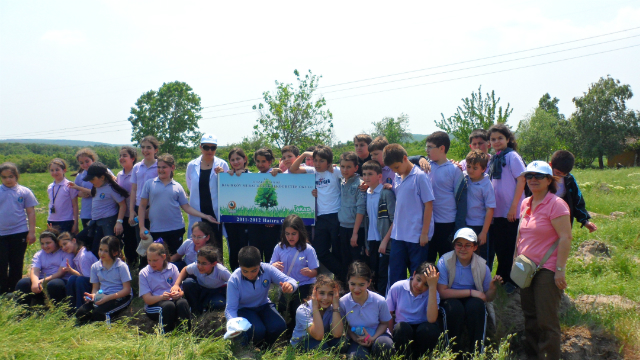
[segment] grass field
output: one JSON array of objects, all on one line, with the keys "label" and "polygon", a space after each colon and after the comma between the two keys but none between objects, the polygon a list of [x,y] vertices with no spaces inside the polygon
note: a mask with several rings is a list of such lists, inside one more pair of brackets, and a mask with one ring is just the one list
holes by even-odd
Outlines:
[{"label": "grass field", "polygon": [[[640,303],[640,169],[616,170],[577,170],[573,172],[584,194],[589,211],[600,214],[593,219],[599,230],[592,234],[576,225],[573,231],[572,255],[567,268],[568,295],[575,299],[585,295],[616,295]],[[90,358],[134,358],[157,359],[165,358],[188,359],[199,357],[224,359],[247,354],[243,350],[232,347],[230,343],[218,337],[204,337],[184,332],[175,333],[169,336],[142,333],[135,327],[122,323],[109,328],[100,323],[78,328],[59,311],[52,311],[26,316],[9,301],[0,299],[0,335],[4,341],[0,343],[0,358],[33,358],[40,356],[71,359]],[[640,322],[637,307],[623,308],[611,305],[603,307],[572,308],[561,317],[564,334],[569,334],[579,329],[587,329],[593,333],[616,337],[619,351],[629,357],[640,348]],[[46,187],[51,181],[49,174],[26,174],[21,176],[20,183],[32,189],[40,203],[36,210],[38,233],[45,228],[47,203]],[[610,259],[586,261],[579,256],[579,246],[587,240],[599,240],[610,248]],[[266,359],[293,359],[303,355],[293,353],[290,347],[282,347],[250,356]],[[473,357],[507,359],[507,347],[503,346],[499,351]],[[333,358],[331,354],[315,352],[304,356],[308,358]],[[29,264],[32,254],[40,248],[36,244],[28,248],[25,263]],[[445,351],[435,357],[441,359],[453,358],[451,354]],[[184,185],[184,173],[176,173],[176,179]],[[612,212],[623,212],[613,217],[609,216]]]},{"label": "grass field", "polygon": [[[272,217],[285,217],[293,213],[293,210],[286,208],[274,208],[266,209],[258,207],[253,207],[249,208],[242,206],[244,207],[238,207],[233,211],[225,207],[221,207],[220,211],[221,215],[244,216]],[[306,218],[311,219],[315,216],[311,213],[297,213],[301,218]]]}]

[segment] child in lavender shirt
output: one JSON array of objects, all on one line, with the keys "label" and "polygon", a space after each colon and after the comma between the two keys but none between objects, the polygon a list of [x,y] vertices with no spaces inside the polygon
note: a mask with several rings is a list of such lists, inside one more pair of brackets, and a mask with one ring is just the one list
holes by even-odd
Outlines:
[{"label": "child in lavender shirt", "polygon": [[202,221],[193,223],[191,227],[191,238],[184,241],[177,251],[177,253],[171,256],[171,262],[178,267],[178,271],[182,271],[183,268],[196,262],[198,255],[198,251],[207,245],[215,246],[213,240],[215,236],[215,233],[213,229],[208,223]]},{"label": "child in lavender shirt", "polygon": [[47,191],[49,202],[47,224],[50,226],[56,227],[58,231],[62,232],[66,231],[78,233],[78,206],[77,201],[78,191],[70,186],[70,182],[65,176],[67,169],[67,163],[63,159],[55,158],[49,162],[48,169],[50,174],[55,181],[47,187]]},{"label": "child in lavender shirt", "polygon": [[71,262],[67,259],[60,265],[65,272],[71,275],[67,283],[66,290],[67,296],[70,297],[71,305],[78,309],[85,303],[84,298],[84,292],[91,292],[91,283],[90,281],[91,267],[98,260],[93,253],[87,250],[85,246],[75,238],[69,232],[63,232],[58,238],[58,242],[61,249],[65,252],[75,256]]}]

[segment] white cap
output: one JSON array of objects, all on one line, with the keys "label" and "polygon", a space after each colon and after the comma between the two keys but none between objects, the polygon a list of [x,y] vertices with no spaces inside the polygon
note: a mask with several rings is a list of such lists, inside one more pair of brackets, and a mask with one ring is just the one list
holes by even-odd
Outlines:
[{"label": "white cap", "polygon": [[252,325],[247,319],[241,317],[237,317],[232,319],[227,322],[227,331],[222,338],[227,339],[233,338],[241,334],[241,333],[250,329]]},{"label": "white cap", "polygon": [[541,161],[534,161],[527,165],[527,166],[526,170],[520,174],[521,176],[526,174],[527,173],[538,173],[553,176],[553,172],[551,167],[547,162]]},{"label": "white cap", "polygon": [[467,240],[473,243],[477,243],[477,237],[475,233],[472,229],[468,228],[460,228],[455,234],[453,240],[454,241],[460,238]]},{"label": "white cap", "polygon": [[211,134],[204,134],[201,139],[201,144],[216,144],[217,146],[217,138],[215,135]]}]

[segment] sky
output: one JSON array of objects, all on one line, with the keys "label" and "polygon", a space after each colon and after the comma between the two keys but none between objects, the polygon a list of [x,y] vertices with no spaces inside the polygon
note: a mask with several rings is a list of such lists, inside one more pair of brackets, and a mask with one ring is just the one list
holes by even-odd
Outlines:
[{"label": "sky", "polygon": [[[295,83],[294,69],[323,76],[317,93],[324,96],[334,117],[335,137],[340,141],[351,140],[355,134],[373,129],[371,123],[387,116],[410,115],[410,133],[427,134],[437,130],[434,121],[454,114],[462,99],[482,86],[482,93],[494,90],[502,106],[509,104],[514,110],[508,124],[513,127],[537,106],[539,98],[547,92],[560,99],[559,110],[569,116],[575,109],[571,100],[587,91],[599,78],[609,75],[640,90],[640,0],[576,1],[496,1],[416,2],[336,1],[311,2],[291,1],[16,1],[0,0],[0,138],[73,139],[121,144],[131,142],[130,109],[144,92],[158,89],[165,82],[184,81],[201,97],[203,107],[200,131],[217,134],[221,145],[238,142],[251,134],[258,115],[250,107],[259,103],[264,91],[275,91],[275,81]],[[628,102],[629,108],[640,109],[640,94]]]}]

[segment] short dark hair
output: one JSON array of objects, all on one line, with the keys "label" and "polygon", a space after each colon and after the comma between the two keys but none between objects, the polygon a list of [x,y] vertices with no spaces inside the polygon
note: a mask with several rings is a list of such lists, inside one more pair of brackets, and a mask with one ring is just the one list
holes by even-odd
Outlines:
[{"label": "short dark hair", "polygon": [[349,161],[353,163],[355,165],[353,166],[358,166],[359,164],[358,158],[355,152],[349,151],[347,152],[345,152],[340,155],[340,162],[345,161]]},{"label": "short dark hair", "polygon": [[390,144],[385,147],[383,151],[383,161],[386,166],[390,166],[395,163],[402,162],[404,161],[404,157],[407,157],[407,152],[401,145],[397,144]]},{"label": "short dark hair", "polygon": [[442,131],[436,131],[428,136],[425,143],[431,143],[435,145],[437,147],[444,146],[445,148],[445,154],[447,153],[450,147],[450,140],[449,136],[446,132]]},{"label": "short dark hair", "polygon": [[284,146],[281,150],[281,154],[283,154],[286,152],[290,152],[296,157],[298,157],[300,153],[300,152],[297,146],[293,145],[286,145],[288,146]]},{"label": "short dark hair", "polygon": [[330,147],[322,145],[318,145],[314,151],[313,152],[313,158],[318,157],[321,159],[325,159],[330,164],[332,164],[333,160],[333,153]]},{"label": "short dark hair", "polygon": [[489,159],[489,155],[477,149],[474,149],[469,152],[466,157],[466,162],[467,166],[474,164],[478,164],[479,165],[484,169],[486,169]]},{"label": "short dark hair", "polygon": [[382,151],[389,143],[385,136],[378,136],[370,143],[368,149],[370,153],[374,151],[378,150]]},{"label": "short dark hair", "polygon": [[218,253],[218,249],[211,245],[205,245],[198,251],[197,256],[198,257],[204,257],[208,261],[212,263],[218,262],[219,260]]},{"label": "short dark hair", "polygon": [[565,150],[559,150],[554,152],[551,158],[551,167],[560,171],[566,174],[570,173],[575,163],[575,158],[573,154],[569,151]]},{"label": "short dark hair", "polygon": [[415,271],[416,274],[422,274],[427,272],[430,266],[436,267],[435,266],[433,263],[426,261],[422,263],[421,263]]},{"label": "short dark hair", "polygon": [[376,174],[381,174],[382,172],[381,166],[380,165],[377,161],[371,160],[369,160],[363,164],[362,169],[363,171],[372,170],[376,172]]},{"label": "short dark hair", "polygon": [[488,142],[489,140],[489,133],[487,130],[481,129],[474,129],[469,136],[469,143],[471,143],[472,142],[474,138],[478,138],[478,137]]},{"label": "short dark hair", "polygon": [[256,150],[254,153],[254,160],[257,160],[257,156],[263,156],[265,157],[267,161],[272,161],[274,160],[274,156],[272,150],[268,148],[263,148]]},{"label": "short dark hair", "polygon": [[259,266],[261,262],[261,256],[260,252],[256,247],[252,246],[246,246],[241,248],[238,254],[238,260],[239,266],[249,268]]},{"label": "short dark hair", "polygon": [[370,135],[366,134],[359,134],[354,137],[354,143],[363,142],[363,141],[368,145],[372,142],[372,138]]}]

